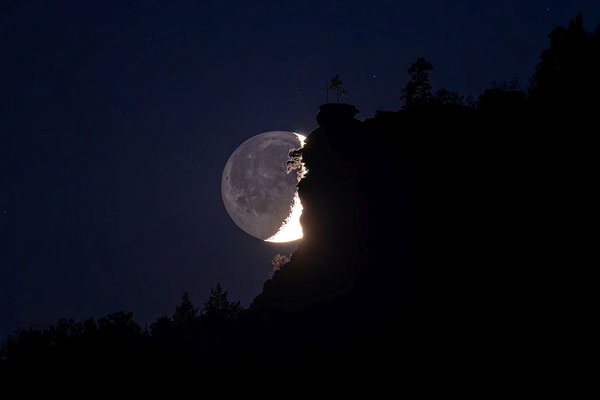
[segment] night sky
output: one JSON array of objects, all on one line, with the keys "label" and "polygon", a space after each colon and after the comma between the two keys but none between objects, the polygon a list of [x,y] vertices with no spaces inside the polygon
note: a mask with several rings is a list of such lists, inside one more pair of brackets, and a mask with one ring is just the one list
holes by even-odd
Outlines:
[{"label": "night sky", "polygon": [[435,90],[442,87],[476,96],[494,80],[502,81],[518,76],[525,87],[543,49],[549,45],[546,35],[557,25],[564,25],[581,10],[588,30],[600,23],[599,1],[473,1],[303,2],[105,1],[33,1],[1,0],[0,13],[0,336],[20,326],[44,326],[63,317],[82,319],[120,310],[132,311],[141,326],[164,314],[171,315],[183,292],[188,290],[194,303],[201,304],[217,281],[245,306],[259,293],[271,269],[270,259],[277,253],[289,254],[296,246],[264,243],[237,228],[224,209],[220,189],[221,172],[230,154],[248,137],[270,130],[289,130],[307,134],[316,127],[315,112],[325,98],[321,89],[334,74],[340,74],[350,95],[347,100],[369,117],[378,109],[395,110],[401,108],[400,91],[408,79],[407,67],[421,55],[433,62],[432,82]]}]

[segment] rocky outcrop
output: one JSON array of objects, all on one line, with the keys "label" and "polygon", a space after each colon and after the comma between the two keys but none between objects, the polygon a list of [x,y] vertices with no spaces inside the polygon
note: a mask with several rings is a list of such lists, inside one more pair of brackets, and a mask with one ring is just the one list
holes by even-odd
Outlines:
[{"label": "rocky outcrop", "polygon": [[[301,310],[309,306],[326,302],[337,306],[374,303],[393,300],[395,310],[406,308],[406,304],[397,304],[395,300],[406,303],[405,292],[411,267],[409,240],[411,212],[410,201],[412,194],[410,180],[394,160],[392,149],[381,142],[372,128],[354,117],[359,112],[354,106],[346,104],[328,104],[320,106],[317,116],[318,128],[309,134],[303,148],[298,152],[308,172],[297,187],[303,206],[302,222],[304,237],[288,263],[265,283],[263,292],[254,300],[251,309]],[[392,283],[394,293],[387,287],[382,282]]]}]

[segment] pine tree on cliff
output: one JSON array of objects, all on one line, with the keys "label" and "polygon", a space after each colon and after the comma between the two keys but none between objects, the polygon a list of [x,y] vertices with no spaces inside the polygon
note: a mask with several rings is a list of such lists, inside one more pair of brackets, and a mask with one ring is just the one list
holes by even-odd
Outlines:
[{"label": "pine tree on cliff", "polygon": [[328,89],[335,90],[336,94],[337,103],[341,102],[340,101],[340,98],[343,98],[347,96],[347,92],[343,88],[343,83],[338,74],[336,74],[336,76],[332,78],[331,83]]},{"label": "pine tree on cliff", "polygon": [[424,58],[422,57],[415,61],[407,70],[411,77],[409,81],[402,90],[402,94],[401,98],[405,103],[405,108],[410,108],[414,106],[430,103],[433,97],[431,92],[432,88],[431,84],[430,84],[428,71],[431,71],[433,68],[432,64]]}]

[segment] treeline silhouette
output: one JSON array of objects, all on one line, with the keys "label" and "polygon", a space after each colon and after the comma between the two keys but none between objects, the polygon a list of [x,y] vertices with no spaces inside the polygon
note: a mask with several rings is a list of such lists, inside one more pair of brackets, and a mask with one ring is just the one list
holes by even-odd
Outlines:
[{"label": "treeline silhouette", "polygon": [[304,209],[301,219],[305,237],[290,259],[278,267],[246,311],[217,285],[202,308],[195,307],[186,293],[172,316],[160,318],[147,329],[141,329],[127,312],[81,322],[63,320],[47,329],[22,329],[9,336],[2,345],[2,356],[10,361],[89,360],[113,363],[123,359],[141,361],[193,361],[196,368],[267,376],[296,375],[306,373],[349,376],[370,373],[412,376],[432,359],[459,362],[483,349],[488,357],[507,357],[521,347],[520,337],[510,334],[516,325],[523,333],[543,314],[568,308],[564,296],[556,296],[566,269],[574,262],[573,245],[591,241],[573,227],[573,221],[584,219],[595,198],[588,192],[595,173],[592,138],[600,91],[600,27],[587,33],[580,13],[566,28],[556,27],[527,88],[520,89],[517,81],[495,83],[475,100],[445,89],[433,92],[428,75],[433,66],[423,57],[409,67],[410,80],[402,91],[403,110],[379,113],[362,122],[354,105],[336,103],[320,105],[317,117],[319,127],[307,137],[304,148],[290,152],[289,169],[304,167],[309,171],[297,186]]},{"label": "treeline silhouette", "polygon": [[106,315],[97,321],[93,318],[78,323],[71,319],[62,319],[56,324],[44,329],[33,328],[19,329],[7,337],[1,346],[2,355],[10,360],[23,361],[71,361],[102,360],[106,361],[123,359],[140,360],[167,357],[179,358],[189,354],[210,353],[214,341],[218,341],[243,309],[239,302],[228,301],[228,294],[219,284],[213,289],[201,310],[193,305],[187,292],[183,293],[181,301],[171,317],[164,316],[143,330],[133,319],[133,313],[118,312]]}]

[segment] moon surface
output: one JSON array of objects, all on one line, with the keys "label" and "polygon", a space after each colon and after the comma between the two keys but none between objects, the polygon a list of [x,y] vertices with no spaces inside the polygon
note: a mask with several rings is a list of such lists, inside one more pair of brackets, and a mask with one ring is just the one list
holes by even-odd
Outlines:
[{"label": "moon surface", "polygon": [[228,213],[237,226],[247,233],[259,239],[271,242],[287,242],[302,238],[302,230],[299,220],[303,208],[297,193],[298,176],[295,172],[286,173],[286,163],[290,150],[302,147],[305,137],[296,133],[284,131],[272,131],[259,134],[245,141],[235,150],[226,163],[222,176],[221,188],[224,205]]}]

